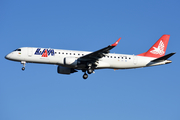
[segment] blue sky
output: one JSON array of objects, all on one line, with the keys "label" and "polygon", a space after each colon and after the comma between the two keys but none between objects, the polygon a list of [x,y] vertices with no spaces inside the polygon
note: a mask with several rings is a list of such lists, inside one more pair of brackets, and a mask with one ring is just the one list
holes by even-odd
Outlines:
[{"label": "blue sky", "polygon": [[[149,1],[135,0],[122,1],[116,0],[93,0],[89,1],[85,0],[68,1],[62,0],[49,1],[45,0],[34,1],[36,0],[26,1],[21,0],[13,1],[9,0],[5,1],[0,1],[0,30],[1,50],[0,54],[1,58],[1,66],[0,70],[1,74],[0,87],[0,120],[47,120],[51,119],[56,120],[103,120],[153,120],[179,120],[180,116],[180,98],[179,55],[180,14],[180,2],[177,0],[153,0]],[[57,66],[53,65],[34,64],[28,63],[25,71],[21,71],[21,63],[5,60],[4,56],[16,48],[27,46],[33,47],[56,48],[63,49],[80,50],[95,51],[115,42],[120,36],[122,38],[118,46],[111,50],[112,53],[133,54],[139,54],[148,50],[163,34],[171,34],[170,39],[166,53],[177,52],[171,59],[173,61],[171,64],[153,67],[127,70],[98,70],[86,80],[81,79],[83,74],[80,70],[79,72],[68,76],[57,73]]]}]

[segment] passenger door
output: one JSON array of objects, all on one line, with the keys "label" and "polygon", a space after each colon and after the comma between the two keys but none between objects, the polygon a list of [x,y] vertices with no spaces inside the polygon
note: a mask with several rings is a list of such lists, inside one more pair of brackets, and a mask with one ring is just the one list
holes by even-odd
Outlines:
[{"label": "passenger door", "polygon": [[28,51],[28,56],[31,57],[32,57],[33,53],[33,48],[30,48],[29,46]]}]

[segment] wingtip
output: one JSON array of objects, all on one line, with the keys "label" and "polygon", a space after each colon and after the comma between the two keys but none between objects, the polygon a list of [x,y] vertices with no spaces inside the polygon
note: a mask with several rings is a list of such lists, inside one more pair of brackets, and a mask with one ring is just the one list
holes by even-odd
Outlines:
[{"label": "wingtip", "polygon": [[117,46],[117,45],[119,42],[121,38],[121,36],[115,43],[110,46]]}]

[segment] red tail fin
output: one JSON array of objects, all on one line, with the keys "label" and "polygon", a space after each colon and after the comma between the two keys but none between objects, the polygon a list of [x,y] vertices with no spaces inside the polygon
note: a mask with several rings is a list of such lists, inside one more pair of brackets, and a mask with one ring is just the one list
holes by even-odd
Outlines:
[{"label": "red tail fin", "polygon": [[165,55],[166,50],[170,36],[171,35],[164,35],[150,48],[147,52],[137,55],[140,56],[144,56],[157,58],[161,57]]}]

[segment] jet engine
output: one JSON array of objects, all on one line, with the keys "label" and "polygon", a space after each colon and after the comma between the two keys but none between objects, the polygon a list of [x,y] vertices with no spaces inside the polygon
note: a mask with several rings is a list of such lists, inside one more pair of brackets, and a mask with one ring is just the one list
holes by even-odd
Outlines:
[{"label": "jet engine", "polygon": [[73,57],[65,57],[64,60],[64,64],[67,65],[75,67],[77,67],[78,62],[77,58]]},{"label": "jet engine", "polygon": [[75,70],[75,69],[61,66],[58,66],[57,68],[57,72],[60,74],[70,74],[78,71]]}]

